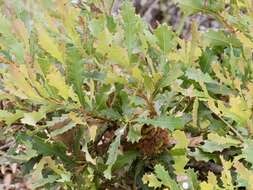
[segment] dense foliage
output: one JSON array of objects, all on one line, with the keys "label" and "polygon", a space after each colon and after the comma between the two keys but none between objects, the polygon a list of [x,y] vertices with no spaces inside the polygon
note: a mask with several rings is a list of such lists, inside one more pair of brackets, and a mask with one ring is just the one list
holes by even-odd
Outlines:
[{"label": "dense foliage", "polygon": [[[60,187],[64,189],[169,189],[216,190],[253,189],[253,138],[253,122],[252,118],[253,98],[253,68],[252,59],[253,37],[253,5],[251,0],[175,0],[183,14],[182,23],[175,32],[167,24],[161,24],[155,29],[150,28],[136,13],[130,2],[124,1],[119,16],[111,13],[113,0],[89,0],[72,3],[67,0],[56,1],[50,0],[5,0],[0,2],[0,98],[1,102],[0,119],[0,139],[9,142],[14,142],[7,152],[1,152],[0,164],[20,163],[23,173],[31,188],[56,189]],[[180,35],[185,17],[198,13],[211,15],[223,26],[218,30],[210,30],[206,32],[199,32],[197,23],[193,21],[190,40],[181,39]]]}]

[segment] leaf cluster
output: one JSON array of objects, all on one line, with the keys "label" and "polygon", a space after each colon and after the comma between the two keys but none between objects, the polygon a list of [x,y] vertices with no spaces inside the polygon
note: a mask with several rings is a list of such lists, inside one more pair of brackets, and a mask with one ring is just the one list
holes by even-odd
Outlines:
[{"label": "leaf cluster", "polygon": [[252,117],[253,107],[253,66],[252,62],[253,30],[252,2],[248,0],[205,0],[175,0],[185,18],[198,13],[211,15],[222,25],[218,31],[210,29],[206,32],[199,32],[197,23],[193,22],[190,39],[180,39],[181,27],[175,32],[166,24],[159,25],[156,29],[152,29],[138,16],[130,2],[124,1],[119,15],[112,14],[113,0],[90,0],[71,3],[66,0],[59,1],[5,0],[0,5],[0,99],[1,103],[0,118],[0,140],[14,142],[7,152],[1,153],[0,163],[5,158],[22,166],[24,175],[32,189],[44,188],[49,189],[171,189],[175,190],[188,189],[200,190],[239,189],[253,189],[251,182],[253,178],[252,166],[253,162],[253,121]]}]

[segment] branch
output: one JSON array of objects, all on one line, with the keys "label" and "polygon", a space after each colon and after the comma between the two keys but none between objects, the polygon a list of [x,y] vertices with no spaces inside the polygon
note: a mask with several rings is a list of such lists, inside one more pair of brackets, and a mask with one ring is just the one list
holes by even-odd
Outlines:
[{"label": "branch", "polygon": [[2,56],[0,56],[0,62],[3,62],[1,63],[12,65],[10,64],[15,64],[15,62],[9,60]]}]

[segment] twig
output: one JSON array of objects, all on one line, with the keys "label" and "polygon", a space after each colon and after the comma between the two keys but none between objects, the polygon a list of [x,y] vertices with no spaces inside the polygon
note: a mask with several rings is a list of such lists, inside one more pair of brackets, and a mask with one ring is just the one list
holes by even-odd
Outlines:
[{"label": "twig", "polygon": [[[243,138],[244,139],[242,135],[230,124],[219,115],[214,113],[218,118],[228,126],[233,133],[237,136],[239,140],[243,143],[244,142]],[[204,105],[209,109],[210,109],[205,103]]]},{"label": "twig", "polygon": [[0,56],[0,62],[11,65],[12,64],[16,64],[14,62],[9,60],[2,56]]},{"label": "twig", "polygon": [[244,140],[242,139],[244,139],[242,135],[230,124],[228,122],[218,115],[217,115],[230,129],[233,133],[237,135],[238,139],[242,142],[244,142]]},{"label": "twig", "polygon": [[216,13],[212,15],[214,16],[222,23],[223,23],[224,26],[232,33],[236,33],[237,30],[225,20],[225,18],[219,14]]},{"label": "twig", "polygon": [[220,14],[209,10],[207,9],[206,9],[201,12],[203,12],[212,16],[213,16],[219,21],[232,33],[236,33],[237,29],[235,29],[232,25],[228,23],[226,19]]},{"label": "twig", "polygon": [[10,147],[14,144],[14,141],[12,141],[8,142],[9,143],[2,145],[4,146],[0,146],[0,149],[1,151],[6,149]]},{"label": "twig", "polygon": [[136,95],[144,99],[147,104],[148,108],[150,112],[150,116],[153,117],[157,115],[154,105],[152,99],[153,101],[152,97],[150,98],[146,98],[148,97],[141,92],[137,92]]}]

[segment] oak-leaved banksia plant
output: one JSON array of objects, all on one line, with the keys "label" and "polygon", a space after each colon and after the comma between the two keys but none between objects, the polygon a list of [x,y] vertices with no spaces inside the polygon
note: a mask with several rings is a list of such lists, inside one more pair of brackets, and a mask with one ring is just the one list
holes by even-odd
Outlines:
[{"label": "oak-leaved banksia plant", "polygon": [[[253,189],[253,135],[253,122],[252,118],[253,104],[253,68],[252,59],[253,37],[253,4],[251,0],[173,0],[182,12],[182,20],[175,32],[166,24],[159,24],[154,30],[136,14],[131,2],[123,1],[118,15],[112,13],[113,0],[81,0],[76,2],[67,0],[0,0],[0,7],[0,142],[11,142],[6,150],[0,149],[0,165],[4,166],[14,163],[18,163],[23,176],[27,182],[27,189],[72,189],[89,190],[98,189],[119,190],[123,189],[216,190]],[[209,15],[220,23],[220,29],[200,33],[197,21],[192,23],[190,39],[185,40],[180,35],[186,17],[199,13]]]}]

